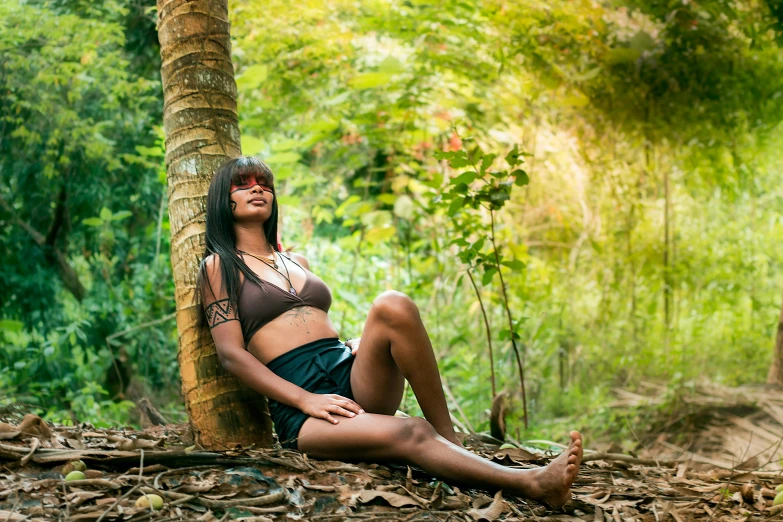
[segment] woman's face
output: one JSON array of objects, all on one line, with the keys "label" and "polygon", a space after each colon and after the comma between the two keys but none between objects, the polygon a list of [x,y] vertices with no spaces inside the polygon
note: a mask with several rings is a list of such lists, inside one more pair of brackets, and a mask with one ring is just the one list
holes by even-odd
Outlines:
[{"label": "woman's face", "polygon": [[230,204],[235,221],[257,221],[264,222],[271,216],[274,199],[274,189],[268,185],[265,178],[251,174],[242,179],[233,181],[230,190]]}]

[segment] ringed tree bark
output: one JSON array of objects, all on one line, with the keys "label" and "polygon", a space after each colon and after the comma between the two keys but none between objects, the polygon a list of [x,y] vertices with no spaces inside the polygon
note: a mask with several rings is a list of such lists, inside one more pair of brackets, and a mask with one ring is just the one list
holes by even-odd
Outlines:
[{"label": "ringed tree bark", "polygon": [[205,202],[209,183],[214,172],[226,159],[241,154],[236,100],[237,90],[232,62],[227,0],[157,0],[159,37],[162,62],[161,74],[164,96],[164,125],[171,236],[171,259],[175,283],[176,315],[179,338],[178,357],[187,412],[198,443],[211,449],[254,444],[268,446],[272,440],[271,419],[263,396],[243,386],[222,368],[209,332],[200,326],[201,305],[196,292],[197,271],[205,246]]}]

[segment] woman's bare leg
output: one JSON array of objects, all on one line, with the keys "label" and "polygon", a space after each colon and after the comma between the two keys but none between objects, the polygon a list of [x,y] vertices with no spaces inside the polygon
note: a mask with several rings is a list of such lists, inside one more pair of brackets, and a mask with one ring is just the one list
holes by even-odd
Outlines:
[{"label": "woman's bare leg", "polygon": [[582,458],[582,439],[578,432],[572,431],[569,448],[546,467],[527,470],[513,469],[493,463],[447,441],[439,435],[428,422],[420,418],[404,418],[366,413],[353,418],[341,417],[336,425],[321,419],[309,418],[304,424],[299,434],[298,449],[318,458],[357,461],[394,461],[415,465],[437,477],[455,484],[492,490],[501,489],[509,493],[544,502],[556,507],[561,506],[570,498],[570,488],[577,475]]},{"label": "woman's bare leg", "polygon": [[420,317],[418,309],[414,302],[403,293],[387,291],[378,296],[372,304],[362,334],[360,348],[356,355],[351,374],[351,386],[355,401],[368,412],[389,415],[393,415],[400,404],[404,386],[404,378],[409,381],[424,415],[440,435],[454,443],[460,445],[454,432],[442,387],[441,379],[429,337]]}]

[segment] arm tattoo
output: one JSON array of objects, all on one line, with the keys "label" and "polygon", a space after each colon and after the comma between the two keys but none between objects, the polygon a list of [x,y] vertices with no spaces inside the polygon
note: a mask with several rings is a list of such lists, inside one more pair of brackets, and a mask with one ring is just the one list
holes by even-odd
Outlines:
[{"label": "arm tattoo", "polygon": [[307,335],[310,333],[308,324],[307,323],[307,316],[313,315],[311,311],[308,307],[304,306],[300,306],[293,309],[286,313],[286,317],[290,325],[294,326],[297,320],[301,320],[302,324],[305,326]]},{"label": "arm tattoo", "polygon": [[233,307],[228,299],[224,299],[214,302],[205,308],[207,323],[211,329],[220,324],[234,320],[238,320]]}]

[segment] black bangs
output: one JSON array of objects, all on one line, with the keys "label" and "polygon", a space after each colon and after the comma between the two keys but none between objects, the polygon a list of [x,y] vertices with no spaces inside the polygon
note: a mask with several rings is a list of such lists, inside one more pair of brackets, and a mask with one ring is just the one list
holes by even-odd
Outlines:
[{"label": "black bangs", "polygon": [[[203,297],[205,288],[211,287],[207,274],[207,261],[210,256],[217,256],[220,261],[221,281],[232,307],[237,308],[242,274],[245,278],[262,285],[257,275],[251,270],[237,254],[235,243],[234,219],[230,204],[230,190],[233,180],[247,182],[251,176],[273,188],[274,177],[268,166],[261,159],[243,156],[229,159],[215,171],[208,192],[206,202],[206,229],[205,240],[206,246],[197,281],[198,292],[193,295],[197,301]],[[278,207],[276,196],[272,204],[272,211],[269,218],[263,224],[263,234],[270,247],[279,252],[278,239]],[[200,314],[201,325],[205,324],[205,314]]]},{"label": "black bangs", "polygon": [[231,172],[231,184],[239,186],[244,184],[249,180],[254,177],[260,181],[263,180],[264,183],[273,188],[274,186],[274,175],[266,164],[258,158],[245,156],[236,159]]}]

